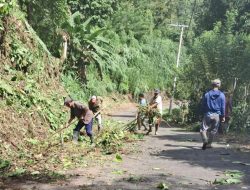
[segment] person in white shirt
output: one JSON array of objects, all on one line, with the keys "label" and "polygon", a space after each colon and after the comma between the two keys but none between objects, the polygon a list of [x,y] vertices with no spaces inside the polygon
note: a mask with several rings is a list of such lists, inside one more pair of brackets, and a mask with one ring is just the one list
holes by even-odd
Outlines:
[{"label": "person in white shirt", "polygon": [[153,110],[156,109],[156,113],[158,114],[154,115],[153,113],[153,117],[149,118],[149,129],[147,133],[148,135],[151,131],[152,133],[152,126],[154,122],[153,121],[155,116],[157,118],[155,124],[155,135],[157,135],[157,132],[161,122],[163,106],[162,105],[162,97],[160,95],[160,91],[159,89],[155,89],[153,98],[151,100],[149,104],[149,109]]}]

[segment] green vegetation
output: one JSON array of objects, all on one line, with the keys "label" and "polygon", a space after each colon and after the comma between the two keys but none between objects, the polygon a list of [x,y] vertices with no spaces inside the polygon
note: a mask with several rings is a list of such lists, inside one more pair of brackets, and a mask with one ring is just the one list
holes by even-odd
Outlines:
[{"label": "green vegetation", "polygon": [[167,190],[169,189],[168,185],[164,183],[160,183],[157,187],[158,189]]},{"label": "green vegetation", "polygon": [[213,183],[214,184],[222,185],[237,184],[242,182],[242,179],[244,175],[243,173],[237,170],[227,170],[229,171],[225,171],[226,178],[216,179],[215,180]]},{"label": "green vegetation", "polygon": [[[157,87],[172,96],[173,80],[177,76],[177,89],[174,95],[176,99],[190,100],[188,108],[173,111],[171,115],[166,115],[166,120],[179,123],[193,123],[199,121],[199,103],[203,93],[209,88],[211,79],[218,78],[222,80],[223,90],[229,91],[233,96],[233,104],[234,108],[230,128],[239,131],[245,131],[250,128],[249,122],[250,104],[249,89],[250,55],[249,10],[250,4],[248,0],[234,0],[228,1],[222,0],[196,1],[130,0],[126,1],[108,0],[88,0],[84,1],[76,0],[0,0],[0,117],[0,150],[1,154],[0,165],[0,172],[10,168],[14,175],[20,175],[28,170],[35,172],[39,169],[30,167],[40,164],[38,160],[43,160],[41,163],[46,171],[49,167],[45,162],[67,168],[78,163],[85,163],[84,158],[70,160],[68,156],[54,155],[49,161],[42,158],[50,156],[41,154],[42,150],[53,147],[55,152],[59,150],[57,145],[61,138],[58,134],[51,143],[46,141],[54,132],[64,126],[68,114],[63,106],[63,97],[68,95],[85,103],[92,94],[107,96],[111,93],[130,93],[135,97],[141,92],[148,92]],[[99,137],[96,144],[102,153],[115,153],[120,150],[124,143],[141,137],[129,133],[119,128],[117,123],[107,123],[108,128]],[[179,69],[175,66],[180,33],[180,29],[169,25],[171,23],[181,23],[189,26],[184,32],[183,43]],[[63,37],[66,37],[68,48],[66,61],[60,60],[63,44]],[[66,143],[70,138],[71,130],[64,133]],[[78,147],[73,153],[83,148],[91,152],[91,147]],[[132,129],[136,123],[132,123],[127,129]],[[70,147],[64,150],[69,151]],[[14,160],[19,157],[19,161]]]}]

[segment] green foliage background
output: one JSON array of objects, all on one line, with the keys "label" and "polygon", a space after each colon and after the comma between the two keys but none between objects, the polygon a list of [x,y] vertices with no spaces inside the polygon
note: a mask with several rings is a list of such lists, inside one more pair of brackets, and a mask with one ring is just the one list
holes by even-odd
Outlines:
[{"label": "green foliage background", "polygon": [[[172,121],[182,124],[198,122],[201,118],[200,103],[203,93],[210,88],[210,81],[215,78],[220,78],[222,82],[222,90],[231,92],[233,99],[233,111],[230,128],[239,131],[250,131],[250,98],[249,94],[250,80],[250,4],[249,0],[180,0],[176,1],[168,0],[129,0],[125,1],[111,0],[0,0],[0,141],[0,175],[11,168],[13,175],[22,175],[28,167],[30,171],[37,171],[36,166],[40,164],[41,168],[50,169],[50,164],[67,168],[74,163],[83,164],[83,159],[61,159],[60,152],[56,147],[47,153],[49,160],[43,163],[41,157],[41,151],[49,147],[48,137],[64,126],[68,116],[63,103],[63,98],[69,95],[75,99],[85,102],[93,95],[107,96],[112,93],[133,94],[135,98],[140,92],[148,92],[158,88],[172,96],[173,80],[177,76],[177,87],[174,95],[176,99],[189,101],[189,108],[174,109],[172,116],[167,115],[166,120]],[[125,140],[129,138],[119,127],[107,129],[97,141],[97,145],[106,152],[118,150]],[[170,26],[171,22],[188,25],[184,32],[180,63],[180,67],[176,69],[176,60],[181,28]],[[63,41],[63,36],[67,36],[68,48],[66,61],[60,60]],[[69,140],[72,132],[70,128],[65,135],[65,140]],[[65,150],[69,156],[71,152],[83,152],[69,148]],[[57,134],[54,140],[58,142],[61,136]],[[188,117],[182,117],[184,112],[188,112]],[[85,146],[86,154],[89,148]]]},{"label": "green foliage background", "polygon": [[[0,30],[1,34],[0,41],[2,45],[6,28],[6,18],[12,17],[17,10],[21,10],[21,19],[29,23],[36,33],[40,46],[40,50],[52,55],[52,64],[56,56],[60,57],[62,46],[62,34],[67,34],[69,47],[67,59],[63,64],[59,64],[60,80],[69,95],[77,99],[85,101],[93,94],[105,96],[112,92],[137,94],[141,92],[147,92],[155,88],[159,88],[172,95],[173,77],[177,76],[177,88],[175,98],[190,100],[189,121],[193,122],[199,120],[199,102],[204,92],[209,89],[211,79],[218,78],[222,79],[223,90],[229,91],[233,94],[234,110],[234,117],[233,121],[235,128],[249,128],[249,80],[250,65],[249,9],[250,5],[248,0],[237,1],[233,0],[228,1],[224,0],[194,1],[181,0],[177,1],[149,0],[126,1],[110,0],[57,0],[53,1],[47,0],[0,0]],[[15,67],[9,67],[17,73],[16,80],[21,77],[31,81],[30,91],[34,93],[37,88],[35,84],[38,79],[35,70],[43,71],[44,64],[38,64],[43,62],[41,53],[34,53],[31,48],[26,46],[25,41],[17,36],[10,34],[12,40],[10,44],[10,58]],[[181,54],[180,67],[176,68],[176,59],[180,32],[180,28],[172,27],[170,23],[186,24],[190,27],[184,30],[184,41]],[[13,89],[13,85],[9,78],[2,78],[0,89],[1,97],[13,97],[20,96]],[[29,93],[24,96],[31,106],[35,104]],[[51,118],[57,118],[57,112],[50,111]],[[237,85],[233,88],[235,81],[237,81]]]}]

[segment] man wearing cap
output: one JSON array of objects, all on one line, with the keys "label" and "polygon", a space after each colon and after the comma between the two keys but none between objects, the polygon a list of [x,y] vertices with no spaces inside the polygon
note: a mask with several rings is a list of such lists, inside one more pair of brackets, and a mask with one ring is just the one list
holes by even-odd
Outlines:
[{"label": "man wearing cap", "polygon": [[[221,123],[225,121],[225,96],[219,89],[221,85],[221,81],[218,79],[216,79],[212,81],[212,87],[213,89],[207,92],[204,96],[202,100],[202,111],[204,115],[204,116],[200,131],[203,142],[202,150],[203,149],[204,150],[207,148],[211,148],[211,145],[213,141],[213,139],[218,130],[219,125],[221,119]],[[207,135],[207,131],[208,133],[208,138]]]},{"label": "man wearing cap", "polygon": [[68,123],[69,125],[73,120],[75,118],[79,119],[78,120],[78,122],[74,130],[73,131],[73,142],[77,143],[79,137],[80,131],[83,126],[85,126],[85,128],[86,132],[90,139],[92,145],[93,141],[93,135],[92,131],[93,119],[93,112],[87,107],[78,101],[75,101],[69,97],[65,99],[64,104],[66,106],[71,109],[70,110],[71,114]]},{"label": "man wearing cap", "polygon": [[95,115],[96,120],[97,120],[98,126],[98,130],[99,132],[102,127],[102,124],[101,109],[103,101],[103,99],[99,96],[94,96],[96,95],[92,96],[88,103],[89,107],[89,108]]},{"label": "man wearing cap", "polygon": [[[160,95],[160,91],[159,89],[155,89],[154,91],[154,95],[152,99],[150,101],[149,105],[149,109],[153,111],[154,110],[156,110],[156,117],[157,119],[155,123],[155,135],[157,135],[157,132],[161,122],[162,110],[163,109],[162,106],[162,97]],[[152,133],[152,128],[153,120],[155,116],[155,114],[153,114],[153,116],[149,118],[149,129],[147,133],[148,135],[151,131]]]}]

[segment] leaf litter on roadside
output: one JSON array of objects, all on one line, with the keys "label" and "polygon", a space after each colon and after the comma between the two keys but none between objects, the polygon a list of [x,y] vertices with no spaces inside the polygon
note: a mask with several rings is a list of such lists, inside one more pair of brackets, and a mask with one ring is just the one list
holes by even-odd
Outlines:
[{"label": "leaf litter on roadside", "polygon": [[239,164],[247,166],[250,166],[250,163],[246,163],[239,161],[234,161],[231,163],[235,164]]},{"label": "leaf litter on roadside", "polygon": [[116,162],[122,162],[123,160],[121,155],[120,154],[116,154],[116,155],[113,161]]},{"label": "leaf litter on roadside", "polygon": [[[89,145],[88,138],[83,137],[77,145],[71,143],[71,130],[65,131],[64,138],[64,147],[60,146],[60,136],[56,135],[49,139],[49,142],[45,140],[41,140],[37,138],[26,138],[25,143],[23,147],[20,146],[16,151],[12,151],[13,157],[20,158],[15,160],[8,160],[9,155],[3,155],[2,158],[0,156],[0,176],[18,176],[27,174],[36,175],[39,171],[42,175],[44,171],[55,170],[62,170],[86,166],[91,157],[98,158],[97,161],[102,160],[105,154],[106,153],[115,154],[114,162],[122,162],[123,160],[120,152],[128,152],[132,150],[133,145],[129,145],[129,150],[127,142],[133,142],[139,140],[135,134],[120,129],[120,124],[117,124],[117,122],[109,122],[106,128],[97,136],[95,140],[96,144],[95,149]],[[53,130],[52,135],[56,133]],[[22,170],[19,168],[23,168],[25,170]],[[7,145],[5,149],[8,149]],[[18,167],[19,169],[15,169]]]},{"label": "leaf litter on roadside", "polygon": [[224,178],[214,179],[216,180],[212,183],[215,184],[222,185],[237,184],[241,183],[242,181],[241,182],[243,175],[244,177],[244,173],[240,172],[242,171],[236,170],[228,170],[224,172],[226,176],[226,178]]},{"label": "leaf litter on roadside", "polygon": [[125,179],[127,182],[134,183],[138,183],[147,181],[148,179],[142,176],[129,175],[131,176]]},{"label": "leaf litter on roadside", "polygon": [[159,189],[164,190],[168,190],[169,188],[167,184],[162,182],[158,184],[157,187]]},{"label": "leaf litter on roadside", "polygon": [[121,175],[127,172],[123,170],[115,170],[111,172],[113,173],[111,174]]}]

